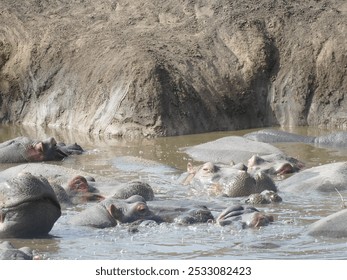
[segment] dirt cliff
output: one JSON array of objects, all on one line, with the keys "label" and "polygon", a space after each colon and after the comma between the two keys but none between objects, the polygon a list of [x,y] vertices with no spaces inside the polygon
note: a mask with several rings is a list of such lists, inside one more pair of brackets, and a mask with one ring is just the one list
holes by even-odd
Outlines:
[{"label": "dirt cliff", "polygon": [[68,128],[95,134],[160,136],[185,134],[221,130],[229,130],[272,125],[296,125],[329,126],[343,128],[347,127],[347,74],[347,4],[345,0],[291,0],[233,0],[168,0],[164,1],[154,0],[82,0],[78,1],[62,0],[27,0],[21,1],[1,0],[0,8],[0,121]]}]

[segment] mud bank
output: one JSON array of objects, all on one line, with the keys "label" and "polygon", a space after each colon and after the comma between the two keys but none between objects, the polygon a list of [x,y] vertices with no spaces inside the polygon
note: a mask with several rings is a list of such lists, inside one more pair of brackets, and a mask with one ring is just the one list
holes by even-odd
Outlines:
[{"label": "mud bank", "polygon": [[96,134],[143,136],[168,136],[220,130],[232,130],[273,125],[303,125],[345,128],[347,101],[345,97],[347,86],[347,3],[343,0],[321,1],[316,0],[302,1],[267,0],[205,1],[144,1],[116,0],[76,1],[41,1],[27,0],[18,2],[3,0],[0,5],[0,122],[20,123],[38,126],[61,127]]}]

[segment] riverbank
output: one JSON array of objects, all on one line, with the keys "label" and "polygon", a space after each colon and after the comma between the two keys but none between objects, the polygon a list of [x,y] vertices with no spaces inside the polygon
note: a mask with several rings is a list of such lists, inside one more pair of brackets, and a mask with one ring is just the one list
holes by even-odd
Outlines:
[{"label": "riverbank", "polygon": [[288,126],[303,125],[345,128],[347,119],[347,101],[344,97],[347,89],[347,59],[346,55],[347,6],[344,0],[322,1],[248,1],[128,1],[99,0],[93,1],[42,1],[26,0],[19,3],[7,0],[0,2],[0,122],[21,123],[28,125],[64,128],[85,133],[131,137],[178,135],[223,130],[234,130],[275,125]]}]

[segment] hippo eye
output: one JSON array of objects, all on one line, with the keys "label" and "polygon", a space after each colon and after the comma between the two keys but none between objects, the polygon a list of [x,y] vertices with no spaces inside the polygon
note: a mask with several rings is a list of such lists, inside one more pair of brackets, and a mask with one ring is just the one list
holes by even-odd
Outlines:
[{"label": "hippo eye", "polygon": [[203,171],[207,173],[208,171],[208,173],[212,173],[213,171],[213,169],[209,167],[206,167],[202,168]]}]

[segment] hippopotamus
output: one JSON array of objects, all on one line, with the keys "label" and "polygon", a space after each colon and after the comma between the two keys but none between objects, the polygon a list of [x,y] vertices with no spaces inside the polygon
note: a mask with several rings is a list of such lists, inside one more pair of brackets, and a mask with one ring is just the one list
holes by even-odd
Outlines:
[{"label": "hippopotamus", "polygon": [[182,183],[192,185],[202,189],[207,189],[208,193],[214,195],[222,195],[230,197],[237,197],[248,196],[254,193],[259,193],[265,190],[270,190],[276,192],[277,188],[272,179],[268,175],[263,172],[258,172],[254,174],[249,173],[240,166],[236,167],[229,165],[215,164],[211,162],[207,162],[199,166],[195,167],[190,163],[187,164],[187,172],[184,176]]},{"label": "hippopotamus", "polygon": [[21,136],[7,141],[0,144],[0,163],[19,163],[30,162],[53,161],[59,161],[65,158],[69,155],[81,152],[84,150],[76,144],[68,146],[62,143],[58,145],[56,141],[53,137],[43,141],[30,139],[30,138]]},{"label": "hippopotamus", "polygon": [[335,238],[346,238],[347,236],[347,209],[344,209],[321,219],[314,223],[309,226],[308,230],[308,234],[313,236],[317,236]]},{"label": "hippopotamus", "polygon": [[273,191],[265,190],[264,191],[260,193],[252,194],[245,200],[245,203],[250,204],[263,204],[278,203],[282,201],[282,199],[279,195],[279,194]]},{"label": "hippopotamus", "polygon": [[298,142],[320,146],[347,147],[347,132],[336,132],[321,136],[306,136],[288,132],[270,129],[261,130],[243,135],[247,139],[267,143],[290,142]]},{"label": "hippopotamus", "polygon": [[253,155],[248,161],[247,168],[248,172],[252,173],[260,171],[264,172],[270,175],[282,175],[294,173],[299,171],[304,168],[305,164],[297,159],[286,155],[282,153],[278,154],[273,154],[260,156],[258,155]]},{"label": "hippopotamus", "polygon": [[61,207],[53,190],[48,181],[43,177],[38,177],[28,173],[21,173],[16,177],[0,183],[0,238],[24,238],[44,236],[48,234],[57,220],[61,215]]},{"label": "hippopotamus", "polygon": [[4,241],[0,242],[0,260],[30,260],[34,259],[33,252],[29,247],[24,247],[16,249],[12,244],[11,242],[7,241]]},{"label": "hippopotamus", "polygon": [[113,227],[121,223],[131,223],[140,220],[152,220],[158,222],[162,220],[159,217],[153,214],[149,209],[144,198],[138,195],[134,195],[126,199],[117,199],[110,197],[92,206],[87,208],[75,216],[71,220],[71,224],[75,225],[88,226],[98,228],[104,228]]},{"label": "hippopotamus", "polygon": [[282,191],[288,192],[292,192],[301,193],[314,191],[327,192],[334,192],[337,190],[339,191],[347,189],[347,162],[338,162],[336,163],[332,163],[310,168],[294,174],[290,177],[283,180],[277,182],[278,189]]},{"label": "hippopotamus", "polygon": [[267,215],[261,212],[257,209],[253,207],[249,206],[245,207],[240,205],[236,206],[231,206],[227,208],[220,214],[216,220],[217,223],[222,226],[233,224],[236,222],[241,224],[241,228],[256,228],[260,227],[265,226],[274,221],[274,217],[271,215]]},{"label": "hippopotamus", "polygon": [[190,156],[193,160],[198,161],[205,162],[209,161],[214,163],[218,163],[229,164],[233,162],[236,163],[242,163],[246,164],[249,158],[251,158],[254,154],[261,155],[276,154],[280,154],[281,150],[269,144],[260,142],[252,141],[243,137],[235,136],[228,136],[212,141],[194,146],[182,148],[180,151],[184,152]]}]

